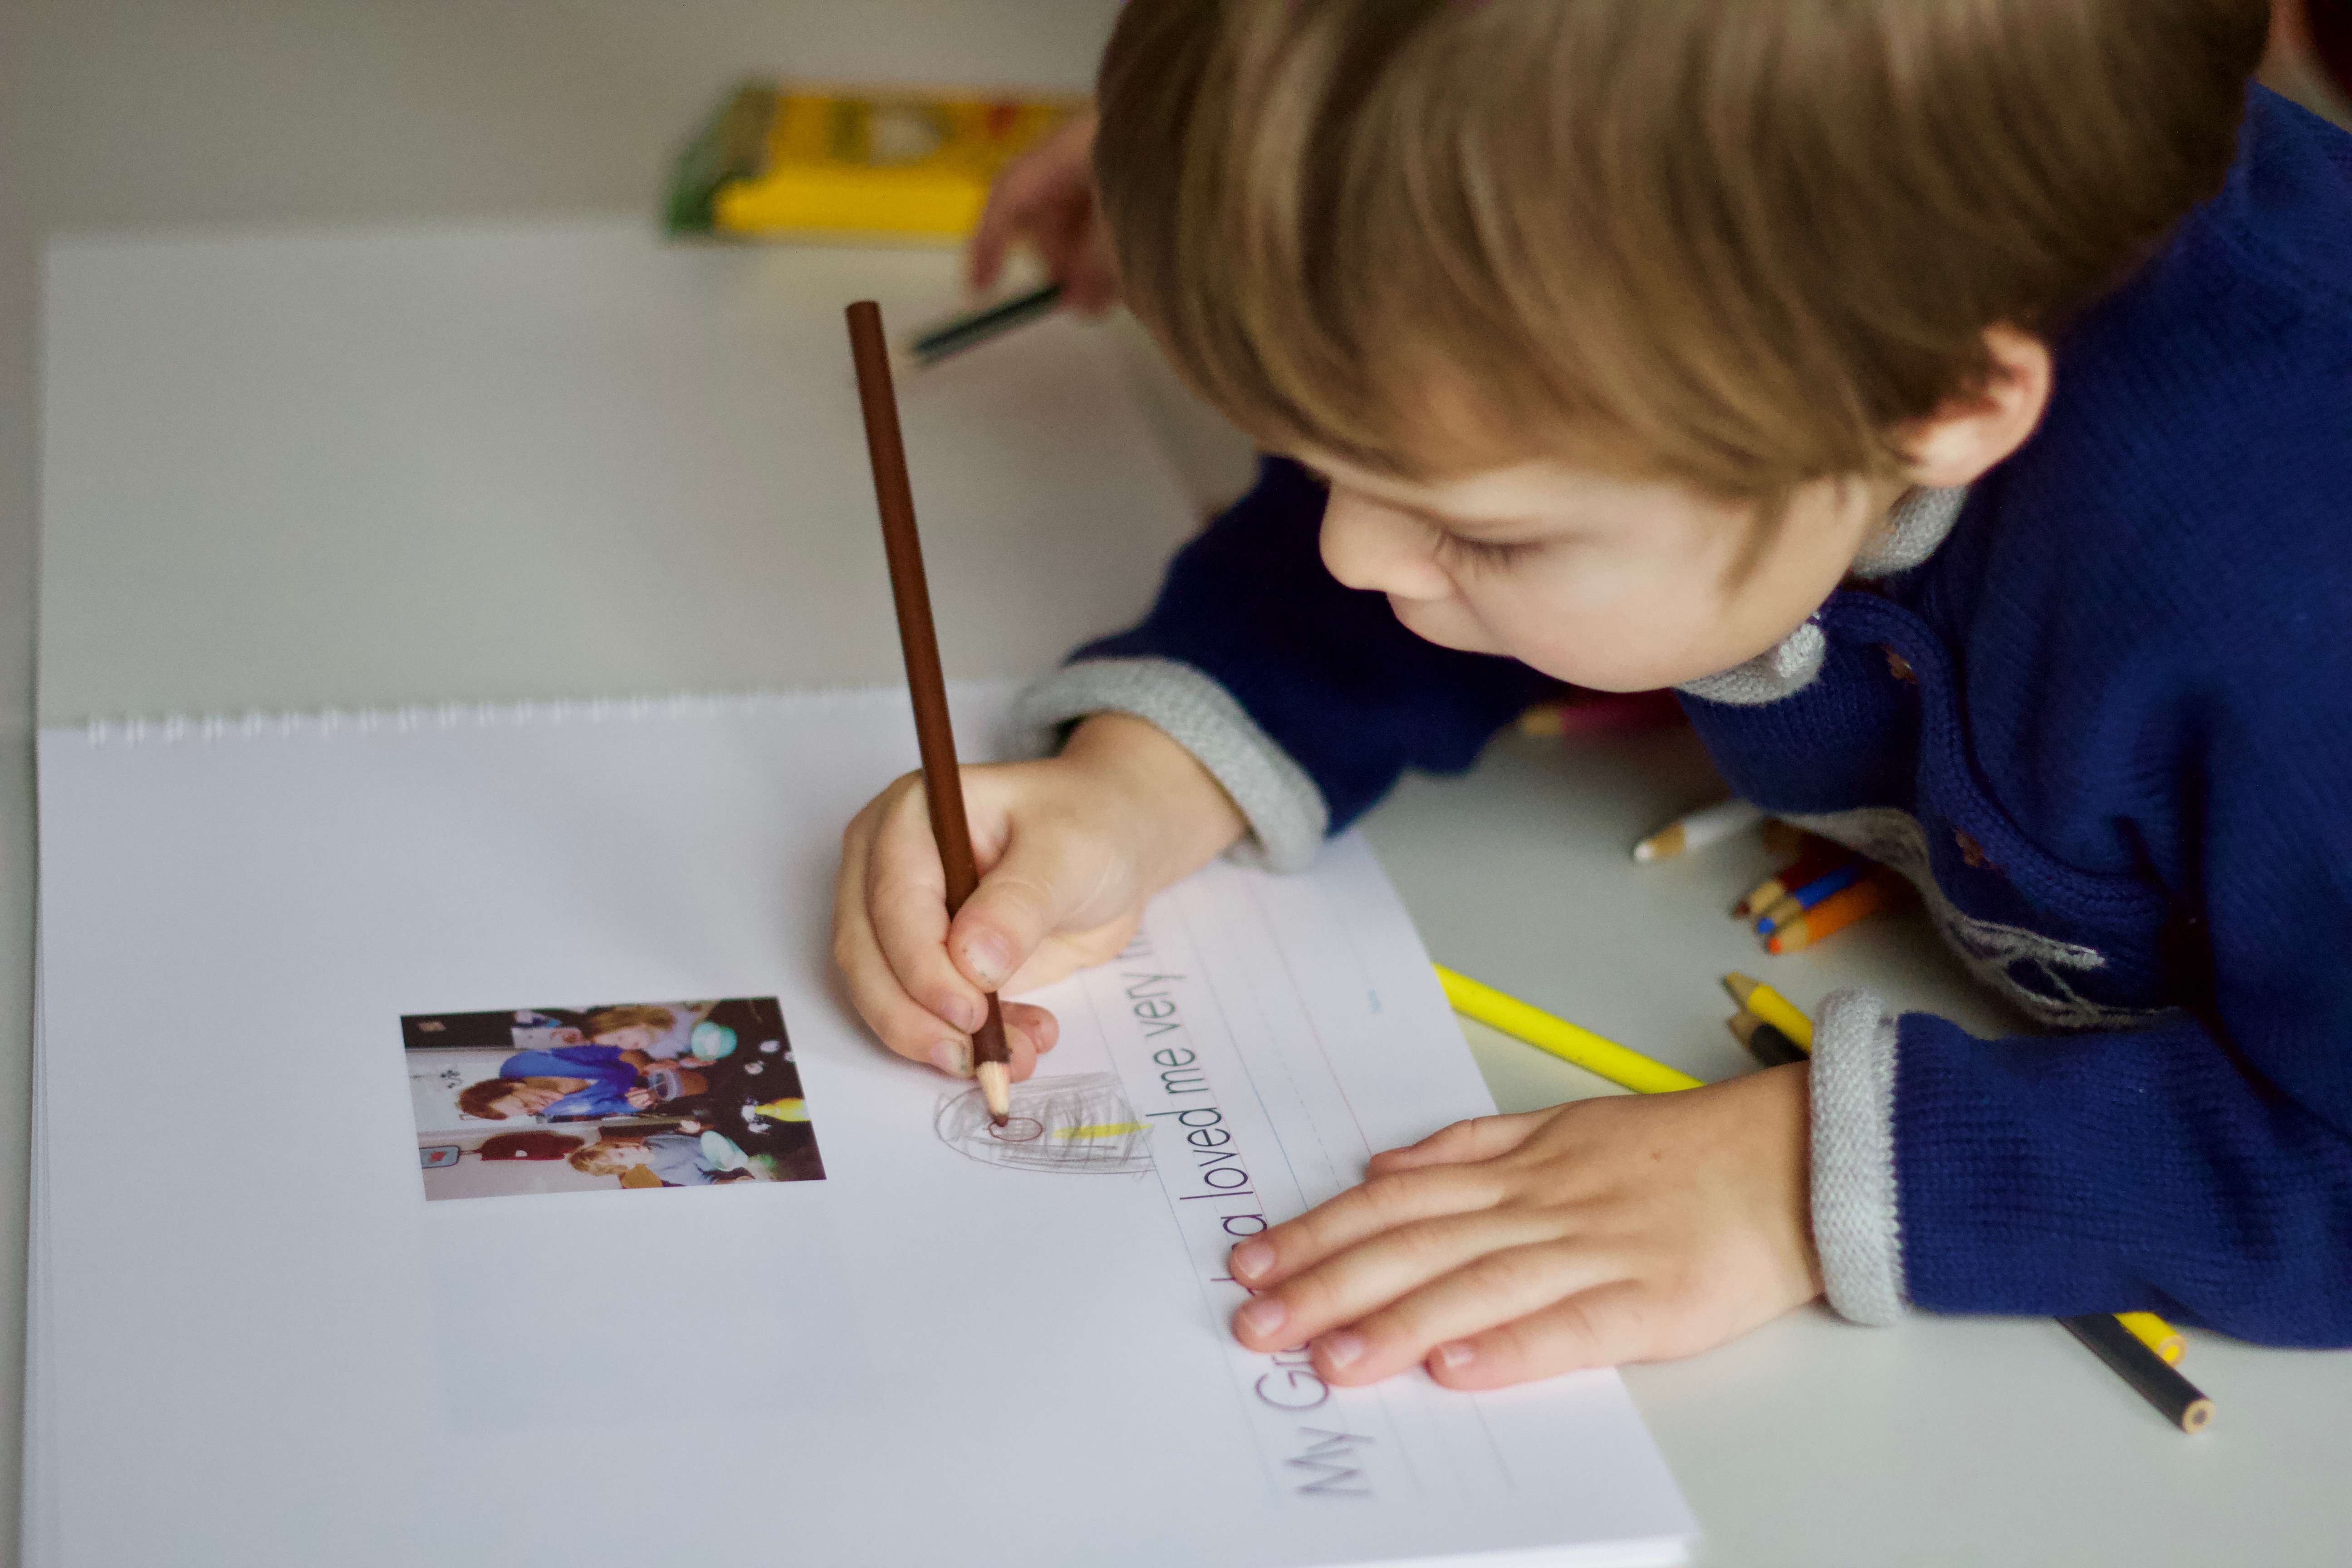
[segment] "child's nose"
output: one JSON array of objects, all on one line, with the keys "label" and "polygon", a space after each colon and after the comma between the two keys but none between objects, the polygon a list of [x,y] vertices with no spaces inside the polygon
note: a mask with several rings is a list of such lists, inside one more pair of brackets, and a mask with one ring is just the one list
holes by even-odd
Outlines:
[{"label": "child's nose", "polygon": [[1431,533],[1427,525],[1409,514],[1334,487],[1328,500],[1320,532],[1320,552],[1328,571],[1346,586],[1411,599],[1439,600],[1453,596],[1453,582],[1431,557]]}]

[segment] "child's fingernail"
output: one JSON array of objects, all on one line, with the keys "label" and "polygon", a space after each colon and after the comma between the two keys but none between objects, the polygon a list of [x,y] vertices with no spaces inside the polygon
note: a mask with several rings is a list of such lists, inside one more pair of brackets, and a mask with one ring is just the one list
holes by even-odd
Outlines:
[{"label": "child's fingernail", "polygon": [[1475,1360],[1475,1351],[1470,1343],[1464,1342],[1453,1342],[1439,1347],[1434,1356],[1444,1368],[1454,1370],[1465,1366]]},{"label": "child's fingernail", "polygon": [[1250,1333],[1262,1337],[1268,1336],[1278,1331],[1287,1314],[1280,1301],[1272,1298],[1257,1298],[1244,1305],[1236,1314],[1238,1323]]},{"label": "child's fingernail", "polygon": [[995,989],[1009,973],[1011,963],[1009,944],[999,935],[984,933],[971,939],[966,945],[966,957],[976,977],[990,989]]},{"label": "child's fingernail", "polygon": [[971,1076],[971,1048],[968,1043],[957,1041],[941,1041],[934,1046],[929,1052],[929,1061],[941,1072],[959,1079],[967,1079]]},{"label": "child's fingernail", "polygon": [[968,1031],[977,1031],[986,1020],[985,1004],[971,997],[958,995],[950,998],[944,1007],[939,1010],[943,1018],[959,1028]]},{"label": "child's fingernail", "polygon": [[1253,1240],[1241,1243],[1233,1248],[1229,1259],[1231,1270],[1237,1279],[1255,1279],[1271,1268],[1275,1260],[1275,1250],[1266,1243]]},{"label": "child's fingernail", "polygon": [[1335,1370],[1343,1369],[1360,1358],[1366,1349],[1360,1335],[1343,1330],[1325,1334],[1317,1342],[1326,1363]]}]

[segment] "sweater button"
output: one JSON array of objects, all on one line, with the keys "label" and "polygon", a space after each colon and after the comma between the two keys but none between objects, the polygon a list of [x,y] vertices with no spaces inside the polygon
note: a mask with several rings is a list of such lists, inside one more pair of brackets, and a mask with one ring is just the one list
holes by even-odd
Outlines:
[{"label": "sweater button", "polygon": [[1979,842],[1964,830],[1954,829],[1954,839],[1962,855],[1965,864],[1975,869],[1998,871],[2001,868],[1989,858]]},{"label": "sweater button", "polygon": [[1909,662],[1890,645],[1881,645],[1881,650],[1885,656],[1890,673],[1899,681],[1914,685],[1918,683],[1915,671]]}]

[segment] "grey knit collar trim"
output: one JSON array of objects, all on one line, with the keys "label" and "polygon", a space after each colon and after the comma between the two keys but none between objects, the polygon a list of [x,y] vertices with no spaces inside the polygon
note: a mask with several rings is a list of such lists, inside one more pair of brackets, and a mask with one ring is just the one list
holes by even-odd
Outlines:
[{"label": "grey knit collar trim", "polygon": [[[1682,684],[1677,690],[1715,703],[1752,707],[1779,700],[1801,690],[1816,678],[1826,655],[1826,638],[1815,620],[1810,619],[1772,649],[1732,668]],[[1886,531],[1855,558],[1851,570],[1853,576],[1874,580],[1906,571],[1926,562],[1949,535],[1969,494],[1968,486],[1913,489],[1890,510]]]}]

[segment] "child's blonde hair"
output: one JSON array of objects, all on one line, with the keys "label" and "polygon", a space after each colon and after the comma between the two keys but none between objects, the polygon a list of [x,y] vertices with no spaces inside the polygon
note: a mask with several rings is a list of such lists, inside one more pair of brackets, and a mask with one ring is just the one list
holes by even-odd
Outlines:
[{"label": "child's blonde hair", "polygon": [[585,1031],[591,1039],[622,1029],[643,1026],[665,1033],[673,1028],[677,1022],[676,1015],[667,1007],[650,1005],[626,1005],[602,1009],[589,1015],[585,1021]]},{"label": "child's blonde hair", "polygon": [[2225,174],[2268,16],[2260,0],[1129,0],[1102,67],[1097,172],[1129,301],[1196,388],[1261,440],[1327,452],[1380,473],[1426,479],[1542,456],[1676,478],[1727,496],[1772,498],[1822,476],[1894,471],[1901,428],[1982,385],[1990,370],[1982,336],[1995,323],[2048,335],[2118,282]]},{"label": "child's blonde hair", "polygon": [[573,1150],[567,1157],[568,1163],[577,1172],[593,1176],[615,1176],[625,1173],[634,1163],[617,1160],[614,1157],[624,1145],[633,1149],[640,1146],[635,1140],[619,1142],[610,1140],[601,1140]]}]

